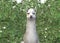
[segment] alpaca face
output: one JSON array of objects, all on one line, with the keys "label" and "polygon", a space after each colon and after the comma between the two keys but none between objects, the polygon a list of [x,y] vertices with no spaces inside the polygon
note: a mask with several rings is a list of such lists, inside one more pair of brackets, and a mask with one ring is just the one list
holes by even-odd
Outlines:
[{"label": "alpaca face", "polygon": [[27,19],[35,19],[36,17],[36,13],[34,9],[33,8],[29,8],[31,9],[28,9],[27,14]]}]

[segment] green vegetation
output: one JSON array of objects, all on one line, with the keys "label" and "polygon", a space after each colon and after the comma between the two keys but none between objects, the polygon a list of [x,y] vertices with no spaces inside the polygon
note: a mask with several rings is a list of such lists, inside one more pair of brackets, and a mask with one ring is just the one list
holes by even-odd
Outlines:
[{"label": "green vegetation", "polygon": [[[44,4],[38,3],[38,1],[36,0],[31,0],[30,2],[27,0],[28,1],[24,0],[23,3],[18,4],[15,2],[10,1],[12,0],[0,0],[0,43],[20,43],[23,37],[26,27],[26,13],[27,9],[32,7],[35,8],[36,8],[37,15],[36,13],[37,18],[36,22],[37,26],[37,30],[39,37],[41,43],[60,43],[60,0],[55,0],[51,1],[53,0],[49,0]],[[15,8],[12,7],[15,6]]]}]

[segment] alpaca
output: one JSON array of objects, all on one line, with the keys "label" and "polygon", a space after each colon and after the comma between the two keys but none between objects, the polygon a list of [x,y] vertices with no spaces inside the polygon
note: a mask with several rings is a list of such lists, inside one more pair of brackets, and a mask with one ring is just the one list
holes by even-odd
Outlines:
[{"label": "alpaca", "polygon": [[24,41],[20,42],[23,43],[38,43],[39,42],[38,37],[36,30],[36,22],[35,24],[36,20],[36,13],[34,9],[33,8],[29,8],[31,9],[28,9],[27,14],[27,22],[26,27],[26,31],[24,35]]}]

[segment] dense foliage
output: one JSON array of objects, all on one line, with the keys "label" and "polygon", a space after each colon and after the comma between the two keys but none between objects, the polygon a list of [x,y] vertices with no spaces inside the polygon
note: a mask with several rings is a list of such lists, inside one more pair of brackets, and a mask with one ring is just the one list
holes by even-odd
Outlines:
[{"label": "dense foliage", "polygon": [[12,0],[0,0],[0,43],[20,43],[23,37],[26,27],[26,13],[27,9],[32,7],[36,9],[37,15],[36,13],[37,18],[36,22],[37,30],[39,37],[41,43],[60,43],[60,0],[47,0],[47,2],[43,4],[39,3],[37,0],[33,0],[29,1],[30,0],[25,0],[21,3],[18,4],[17,2],[12,2]]}]

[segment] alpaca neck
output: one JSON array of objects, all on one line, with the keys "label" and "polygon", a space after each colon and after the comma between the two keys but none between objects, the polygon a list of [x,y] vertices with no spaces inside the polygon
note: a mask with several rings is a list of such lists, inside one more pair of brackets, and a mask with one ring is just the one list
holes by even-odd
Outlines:
[{"label": "alpaca neck", "polygon": [[36,32],[36,27],[35,20],[27,20],[26,28],[26,32]]}]

